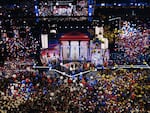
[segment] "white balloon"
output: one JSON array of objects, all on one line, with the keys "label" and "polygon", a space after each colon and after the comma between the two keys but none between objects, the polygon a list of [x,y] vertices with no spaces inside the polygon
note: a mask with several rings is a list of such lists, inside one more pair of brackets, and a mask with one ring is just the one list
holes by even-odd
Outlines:
[{"label": "white balloon", "polygon": [[74,79],[73,82],[74,83],[77,81]]},{"label": "white balloon", "polygon": [[54,96],[54,93],[52,92],[51,91],[50,96]]},{"label": "white balloon", "polygon": [[83,87],[83,84],[82,83],[78,84],[82,87]]},{"label": "white balloon", "polygon": [[61,81],[63,78],[63,76],[60,76]]},{"label": "white balloon", "polygon": [[93,76],[90,76],[90,79],[93,79]]},{"label": "white balloon", "polygon": [[47,78],[50,78],[50,75],[48,75]]},{"label": "white balloon", "polygon": [[16,74],[13,74],[12,77],[15,78],[16,78]]}]

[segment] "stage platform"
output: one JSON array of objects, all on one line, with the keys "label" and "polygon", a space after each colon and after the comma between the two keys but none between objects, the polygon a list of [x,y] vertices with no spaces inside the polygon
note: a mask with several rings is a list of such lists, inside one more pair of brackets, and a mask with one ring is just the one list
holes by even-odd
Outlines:
[{"label": "stage platform", "polygon": [[90,72],[97,72],[103,70],[109,69],[111,70],[126,69],[136,69],[134,70],[139,69],[148,69],[149,71],[150,67],[150,66],[146,65],[118,65],[114,66],[102,67],[96,67],[93,69],[84,70],[80,71],[77,69],[79,71],[77,71],[74,73],[69,72],[71,71],[69,68],[70,65],[74,64],[74,63],[79,65],[79,62],[70,62],[72,63],[62,64],[64,65],[60,64],[63,65],[59,67],[63,67],[59,69],[61,70],[55,69],[51,69],[50,67],[46,66],[34,66],[33,69],[47,69],[49,71],[54,71],[68,77],[72,77],[70,78],[80,76],[81,74],[83,74],[81,75],[86,74]]}]

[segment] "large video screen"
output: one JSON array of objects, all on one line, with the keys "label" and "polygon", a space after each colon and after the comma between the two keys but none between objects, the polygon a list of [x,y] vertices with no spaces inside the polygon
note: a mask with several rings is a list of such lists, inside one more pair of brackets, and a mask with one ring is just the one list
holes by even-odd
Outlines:
[{"label": "large video screen", "polygon": [[44,16],[42,17],[47,16],[88,16],[88,14],[87,1],[85,0],[80,0],[78,1],[74,2],[76,3],[71,2],[67,2],[63,1],[55,2],[50,1],[48,2],[41,1],[39,4],[38,11],[39,9],[39,16]]}]

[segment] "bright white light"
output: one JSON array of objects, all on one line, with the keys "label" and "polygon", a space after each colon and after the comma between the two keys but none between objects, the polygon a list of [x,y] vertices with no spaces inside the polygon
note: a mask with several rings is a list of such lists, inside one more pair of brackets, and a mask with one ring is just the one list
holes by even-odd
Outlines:
[{"label": "bright white light", "polygon": [[89,5],[89,8],[92,8],[92,5]]},{"label": "bright white light", "polygon": [[93,76],[90,76],[90,79],[93,79]]},{"label": "bright white light", "polygon": [[101,3],[101,6],[105,6],[105,3]]},{"label": "bright white light", "polygon": [[121,4],[118,4],[118,6],[121,6]]},{"label": "bright white light", "polygon": [[47,5],[46,1],[45,4],[46,5]]},{"label": "bright white light", "polygon": [[89,13],[89,16],[93,15],[91,14],[93,13]]},{"label": "bright white light", "polygon": [[72,6],[72,3],[69,3],[69,6]]},{"label": "bright white light", "polygon": [[141,6],[140,2],[139,4],[138,2],[138,6]]},{"label": "bright white light", "polygon": [[38,8],[36,4],[35,7],[36,10]]},{"label": "bright white light", "polygon": [[130,3],[130,5],[133,5],[133,3]]},{"label": "bright white light", "polygon": [[36,13],[36,16],[38,16],[38,13]]},{"label": "bright white light", "polygon": [[56,5],[59,5],[58,1],[57,3],[56,1]]}]

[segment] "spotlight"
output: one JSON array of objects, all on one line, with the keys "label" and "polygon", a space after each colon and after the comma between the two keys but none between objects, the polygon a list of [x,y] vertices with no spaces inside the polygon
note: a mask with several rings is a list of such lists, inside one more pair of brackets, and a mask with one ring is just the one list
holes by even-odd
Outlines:
[{"label": "spotlight", "polygon": [[56,3],[57,7],[59,4],[57,1]]},{"label": "spotlight", "polygon": [[121,4],[118,4],[118,6],[121,6]]},{"label": "spotlight", "polygon": [[92,5],[89,5],[89,8],[92,8]]},{"label": "spotlight", "polygon": [[92,13],[89,13],[89,16],[92,16]]},{"label": "spotlight", "polygon": [[105,6],[105,3],[101,3],[101,6]]}]

